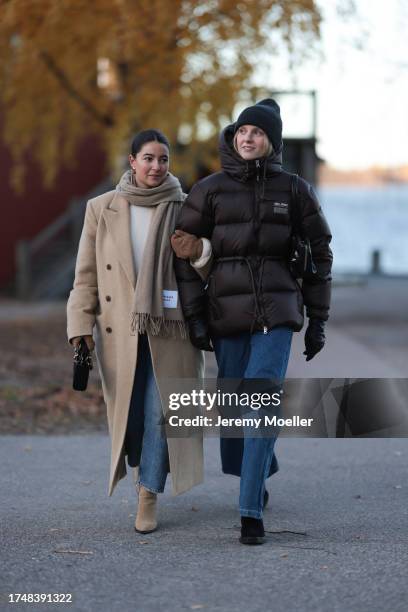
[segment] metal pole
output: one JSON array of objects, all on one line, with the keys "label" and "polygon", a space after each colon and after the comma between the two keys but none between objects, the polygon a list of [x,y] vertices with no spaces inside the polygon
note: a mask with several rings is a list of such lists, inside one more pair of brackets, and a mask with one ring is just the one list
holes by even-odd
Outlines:
[{"label": "metal pole", "polygon": [[372,258],[371,273],[376,275],[381,274],[381,252],[378,250],[374,250],[372,253]]},{"label": "metal pole", "polygon": [[17,241],[15,256],[16,256],[16,287],[17,297],[20,299],[25,300],[29,299],[31,291],[31,268],[30,245],[28,241],[24,240]]},{"label": "metal pole", "polygon": [[311,93],[312,99],[312,103],[313,107],[312,112],[312,132],[313,138],[316,138],[317,132],[317,93],[314,89]]}]

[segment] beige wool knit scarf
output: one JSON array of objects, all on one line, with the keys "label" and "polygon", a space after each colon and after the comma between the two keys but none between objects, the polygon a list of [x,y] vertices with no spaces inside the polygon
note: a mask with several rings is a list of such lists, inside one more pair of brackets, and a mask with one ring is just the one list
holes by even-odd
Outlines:
[{"label": "beige wool knit scarf", "polygon": [[182,311],[178,294],[178,288],[173,265],[173,252],[170,241],[170,237],[174,231],[177,216],[185,198],[178,179],[169,173],[161,185],[151,188],[136,187],[132,181],[132,171],[128,170],[122,176],[116,188],[119,193],[133,206],[153,207],[155,209],[150,224],[142,259],[142,263],[137,278],[131,317],[131,332],[142,333],[149,332],[154,335],[175,337],[178,330],[182,338],[188,338],[187,330]]}]

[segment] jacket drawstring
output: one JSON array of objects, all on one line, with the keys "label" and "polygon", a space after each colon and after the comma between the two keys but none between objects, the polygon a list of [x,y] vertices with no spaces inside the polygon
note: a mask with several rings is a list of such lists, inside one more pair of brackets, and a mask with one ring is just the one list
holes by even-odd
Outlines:
[{"label": "jacket drawstring", "polygon": [[262,314],[260,308],[258,298],[258,293],[252,268],[250,263],[245,256],[245,260],[248,266],[250,274],[251,282],[253,290],[255,303],[255,317],[251,326],[250,333],[252,334],[255,326],[258,322],[262,324],[264,323]]}]

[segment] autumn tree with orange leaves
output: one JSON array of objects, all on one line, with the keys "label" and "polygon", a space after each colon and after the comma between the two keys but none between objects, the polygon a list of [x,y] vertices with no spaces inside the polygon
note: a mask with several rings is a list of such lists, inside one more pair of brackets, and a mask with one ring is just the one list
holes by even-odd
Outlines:
[{"label": "autumn tree with orange leaves", "polygon": [[74,164],[76,148],[85,135],[95,134],[99,136],[113,173],[117,173],[133,133],[143,127],[158,127],[169,136],[172,143],[189,143],[188,154],[176,147],[172,159],[172,170],[192,180],[194,162],[199,155],[205,163],[206,149],[202,144],[203,139],[213,137],[230,117],[236,103],[243,99],[249,102],[257,93],[250,80],[259,61],[267,63],[281,49],[286,48],[292,61],[299,61],[319,38],[322,15],[314,0],[211,0],[203,1],[181,0],[6,0],[0,0],[0,111],[3,129],[2,138],[11,150],[14,161],[13,183],[17,188],[24,179],[24,154],[29,150],[39,163],[46,184],[51,185],[61,164]]}]

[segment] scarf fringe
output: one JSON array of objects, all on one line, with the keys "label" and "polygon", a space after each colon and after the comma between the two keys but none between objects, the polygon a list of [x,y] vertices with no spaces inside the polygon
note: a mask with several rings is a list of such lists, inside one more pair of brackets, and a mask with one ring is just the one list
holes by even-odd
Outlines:
[{"label": "scarf fringe", "polygon": [[131,317],[131,329],[132,333],[139,333],[143,334],[149,332],[155,336],[169,337],[176,338],[178,331],[182,339],[188,339],[188,330],[184,321],[176,320],[167,320],[163,317],[153,316],[147,313],[138,313],[132,312]]}]

